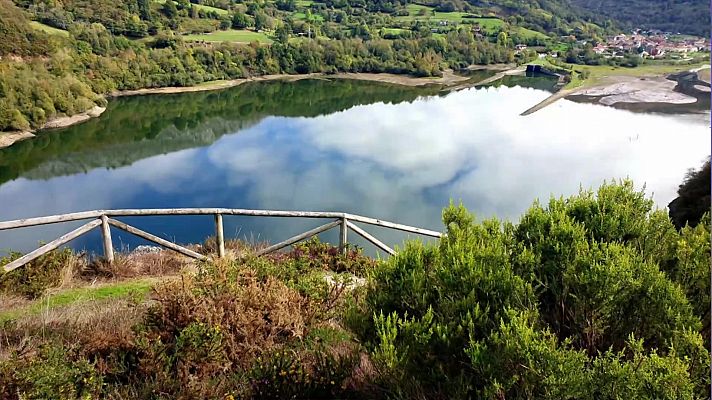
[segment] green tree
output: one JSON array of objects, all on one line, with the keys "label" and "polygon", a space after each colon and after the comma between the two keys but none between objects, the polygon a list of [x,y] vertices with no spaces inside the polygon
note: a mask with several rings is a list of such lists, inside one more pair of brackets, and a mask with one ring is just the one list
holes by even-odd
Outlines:
[{"label": "green tree", "polygon": [[178,13],[178,10],[176,5],[174,1],[172,0],[166,0],[161,9],[162,12],[167,18],[172,19],[176,17]]}]

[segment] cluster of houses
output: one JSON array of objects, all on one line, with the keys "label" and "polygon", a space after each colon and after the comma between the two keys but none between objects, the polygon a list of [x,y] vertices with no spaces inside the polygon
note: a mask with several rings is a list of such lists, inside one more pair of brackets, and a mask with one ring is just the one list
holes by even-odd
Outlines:
[{"label": "cluster of houses", "polygon": [[621,56],[627,52],[633,52],[638,53],[645,58],[660,58],[669,53],[677,53],[677,55],[683,56],[692,52],[705,51],[710,49],[710,42],[708,39],[691,37],[685,38],[671,39],[672,34],[668,32],[652,32],[637,30],[630,35],[620,34],[609,38],[604,41],[597,44],[593,49],[595,53],[612,57]]}]

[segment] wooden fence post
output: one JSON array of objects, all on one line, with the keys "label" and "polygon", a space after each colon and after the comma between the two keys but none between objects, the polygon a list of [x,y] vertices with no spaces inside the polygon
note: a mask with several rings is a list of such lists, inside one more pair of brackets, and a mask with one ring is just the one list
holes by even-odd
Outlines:
[{"label": "wooden fence post", "polygon": [[224,238],[223,221],[222,214],[215,214],[216,238],[217,249],[219,258],[223,258],[225,255],[225,247]]},{"label": "wooden fence post", "polygon": [[106,215],[102,215],[101,220],[102,224],[101,224],[103,243],[104,255],[108,263],[110,264],[114,262],[114,256],[112,240],[108,218]]},{"label": "wooden fence post", "polygon": [[340,235],[339,248],[342,254],[346,254],[347,246],[347,242],[348,224],[347,219],[344,217],[341,222],[340,229]]}]

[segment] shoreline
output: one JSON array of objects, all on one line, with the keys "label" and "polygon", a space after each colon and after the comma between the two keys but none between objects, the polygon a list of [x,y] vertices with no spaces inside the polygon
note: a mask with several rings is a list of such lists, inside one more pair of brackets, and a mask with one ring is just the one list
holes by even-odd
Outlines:
[{"label": "shoreline", "polygon": [[63,128],[82,123],[94,118],[98,117],[106,111],[106,107],[94,106],[94,107],[86,111],[70,116],[61,116],[53,118],[48,121],[39,128],[32,130],[24,130],[0,132],[0,149],[8,147],[17,142],[35,137],[38,131]]},{"label": "shoreline", "polygon": [[235,87],[246,83],[272,81],[278,80],[288,82],[293,82],[308,79],[346,79],[386,83],[415,87],[435,84],[449,86],[468,80],[468,77],[458,76],[451,70],[445,70],[442,77],[416,77],[408,75],[402,75],[387,73],[358,73],[342,72],[333,74],[321,73],[313,73],[296,75],[284,74],[267,75],[229,80],[207,82],[193,86],[177,87],[146,88],[142,89],[110,92],[106,97],[108,98],[143,95],[160,94],[173,94],[208,91],[225,89]]},{"label": "shoreline", "polygon": [[[205,82],[194,86],[150,88],[110,92],[104,96],[108,99],[121,97],[160,94],[176,94],[219,90],[226,89],[253,82],[279,81],[292,82],[308,79],[347,79],[391,84],[414,87],[433,85],[440,85],[449,92],[485,85],[496,81],[507,75],[523,74],[525,67],[500,64],[494,65],[476,65],[466,68],[470,70],[492,69],[498,72],[495,75],[478,82],[472,82],[469,77],[457,75],[451,70],[444,70],[442,77],[418,77],[386,73],[356,73],[342,72],[333,74],[315,73],[297,75],[281,74],[266,75],[239,79]],[[579,96],[595,103],[613,107],[628,104],[638,104],[657,103],[674,105],[695,103],[696,98],[689,95],[674,91],[677,84],[668,79],[672,74],[641,76],[631,76],[609,77],[593,86],[560,90],[520,114],[524,116],[533,114],[560,99]],[[92,118],[99,117],[107,108],[96,106],[89,110],[70,116],[64,116],[53,118],[37,129],[32,130],[0,132],[0,149],[6,148],[17,142],[35,137],[37,132],[45,130],[63,128],[82,123]],[[696,73],[706,67],[688,71]],[[650,88],[652,82],[654,87]]]},{"label": "shoreline", "polygon": [[708,82],[699,79],[699,84],[692,87],[699,93],[691,93],[687,91],[678,90],[682,82],[678,79],[681,74],[694,74],[698,77],[699,71],[704,70],[704,66],[699,68],[673,73],[648,74],[639,76],[629,75],[608,76],[592,85],[587,85],[569,89],[561,89],[537,104],[521,113],[521,117],[530,115],[552,104],[563,97],[576,102],[583,102],[602,105],[619,109],[632,109],[638,107],[664,107],[693,106],[699,102],[699,94],[708,94],[710,89]]},{"label": "shoreline", "polygon": [[[408,75],[401,75],[386,73],[352,73],[344,72],[332,74],[322,73],[315,73],[295,75],[285,74],[276,74],[228,80],[205,82],[194,86],[150,88],[110,92],[104,96],[108,99],[122,97],[161,94],[176,94],[219,90],[226,89],[253,82],[279,81],[292,82],[308,79],[346,79],[384,83],[415,87],[431,85],[441,85],[446,88],[468,80],[470,78],[457,75],[451,70],[445,70],[442,77],[416,77]],[[107,108],[96,106],[90,110],[70,116],[62,116],[51,119],[40,128],[29,130],[0,132],[0,149],[6,148],[17,142],[35,137],[37,132],[45,130],[63,128],[82,123],[92,118],[100,116]],[[504,68],[504,65],[496,65],[495,68]],[[480,66],[486,69],[487,66]]]}]

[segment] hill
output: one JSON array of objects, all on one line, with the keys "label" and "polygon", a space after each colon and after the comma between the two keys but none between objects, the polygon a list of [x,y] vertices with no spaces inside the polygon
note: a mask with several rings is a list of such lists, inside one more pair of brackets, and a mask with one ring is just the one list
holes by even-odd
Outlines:
[{"label": "hill", "polygon": [[631,0],[627,1],[611,0],[572,0],[573,4],[585,10],[614,19],[627,28],[634,28],[657,29],[670,32],[710,37],[710,15],[709,2],[704,0]]}]

